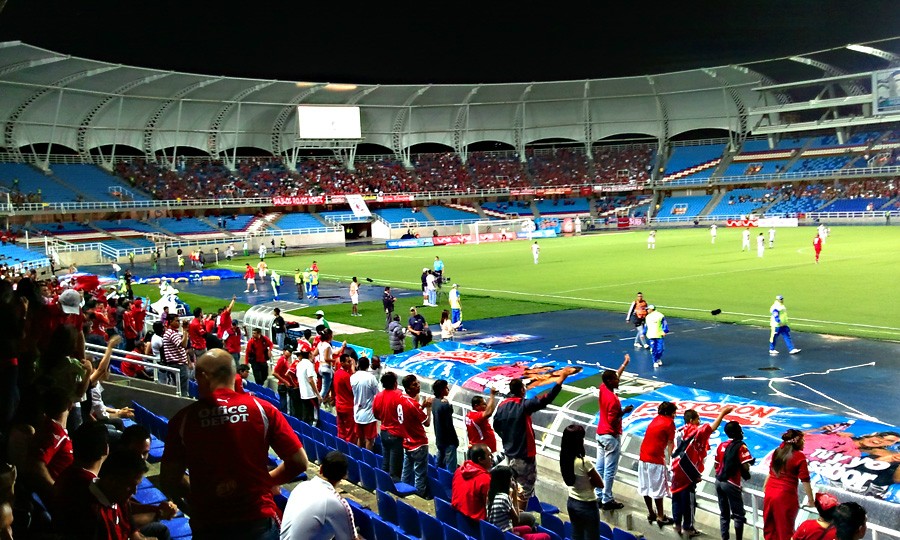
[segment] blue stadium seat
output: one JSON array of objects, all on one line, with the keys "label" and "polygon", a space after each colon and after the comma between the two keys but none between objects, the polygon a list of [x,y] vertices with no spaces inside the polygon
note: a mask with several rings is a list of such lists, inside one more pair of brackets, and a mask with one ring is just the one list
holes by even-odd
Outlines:
[{"label": "blue stadium seat", "polygon": [[160,520],[169,530],[170,534],[173,539],[188,539],[192,537],[192,532],[190,526],[188,517],[177,517],[170,520]]},{"label": "blue stadium seat", "polygon": [[[376,538],[372,521],[371,515],[359,506],[353,505],[351,503],[351,508],[356,526],[363,538],[368,539],[375,539]],[[349,503],[351,499],[347,499]]]},{"label": "blue stadium seat", "polygon": [[446,485],[441,482],[437,467],[433,465],[429,464],[428,467],[429,487],[432,495],[436,498],[450,500],[452,491],[451,489],[451,485]]},{"label": "blue stadium seat", "polygon": [[563,540],[563,538],[551,530],[546,528],[546,527],[540,526],[536,527],[536,531],[545,533],[549,536],[550,540]]},{"label": "blue stadium seat", "polygon": [[448,501],[437,497],[434,498],[435,512],[436,516],[439,521],[446,525],[454,526],[457,522],[457,512]]},{"label": "blue stadium seat", "polygon": [[637,536],[632,534],[617,527],[613,529],[613,533],[612,540],[637,540]]},{"label": "blue stadium seat", "polygon": [[360,484],[360,470],[359,465],[357,461],[351,457],[344,455],[347,460],[348,464],[347,480],[354,484]]},{"label": "blue stadium seat", "polygon": [[335,438],[335,448],[339,451],[346,456],[351,457],[352,455],[350,451],[349,446],[350,446],[348,442],[344,440],[339,438]]},{"label": "blue stadium seat", "polygon": [[161,491],[154,487],[138,490],[137,490],[133,498],[142,504],[152,505],[161,503],[169,499]]},{"label": "blue stadium seat", "polygon": [[[473,540],[473,538],[467,535],[455,528],[449,525],[444,524],[444,536],[445,540]],[[516,537],[516,539],[521,540]],[[377,540],[381,540],[380,538]]]},{"label": "blue stadium seat", "polygon": [[294,431],[298,431],[304,434],[304,430],[308,425],[293,416],[288,414],[284,414],[284,416],[291,427]]},{"label": "blue stadium seat", "polygon": [[323,409],[319,409],[319,418],[320,422],[324,422],[331,425],[336,425],[336,416],[332,413]]},{"label": "blue stadium seat", "polygon": [[548,503],[541,503],[536,495],[532,495],[527,504],[526,511],[542,514],[559,514],[559,508]]},{"label": "blue stadium seat", "polygon": [[327,453],[334,449],[330,448],[321,442],[315,441],[317,460],[320,465],[327,454]]},{"label": "blue stadium seat", "polygon": [[368,491],[375,491],[377,488],[377,482],[375,473],[373,468],[364,462],[358,462],[360,473],[360,485]]},{"label": "blue stadium seat", "polygon": [[611,527],[607,522],[601,521],[600,526],[600,534],[602,538],[606,538],[607,540],[611,540],[613,537],[613,531]]},{"label": "blue stadium seat", "polygon": [[572,523],[569,521],[565,521],[564,524],[564,529],[565,533],[564,538],[569,539],[573,538],[573,530]]},{"label": "blue stadium seat", "polygon": [[457,518],[457,528],[465,534],[474,538],[480,538],[481,532],[479,524],[482,520],[475,520],[455,510]]},{"label": "blue stadium seat", "polygon": [[444,525],[436,518],[424,512],[419,512],[419,521],[423,539],[432,540],[444,540]]},{"label": "blue stadium seat", "polygon": [[305,436],[300,436],[304,449],[307,455],[308,461],[313,462],[318,460],[317,449],[315,441]]},{"label": "blue stadium seat", "polygon": [[363,461],[371,467],[376,468],[380,468],[382,463],[380,462],[382,461],[380,457],[372,451],[362,448],[361,453]]},{"label": "blue stadium seat", "polygon": [[499,528],[492,524],[483,520],[479,522],[480,528],[480,536],[481,540],[504,540],[504,536],[503,532]]},{"label": "blue stadium seat", "polygon": [[274,501],[280,510],[283,512],[285,508],[291,492],[284,488],[280,488],[279,493],[273,496]]},{"label": "blue stadium seat", "polygon": [[398,540],[397,531],[384,521],[374,519],[372,521],[374,536],[377,540]]},{"label": "blue stadium seat", "polygon": [[401,482],[394,482],[388,473],[378,468],[374,469],[376,477],[376,482],[378,489],[390,492],[402,497],[417,493],[415,486]]},{"label": "blue stadium seat", "polygon": [[399,525],[396,501],[390,494],[380,489],[376,489],[376,498],[379,516],[383,519],[391,523]]},{"label": "blue stadium seat", "polygon": [[348,447],[349,455],[360,461],[364,460],[362,453],[362,448],[357,445],[353,443],[348,443]]},{"label": "blue stadium seat", "polygon": [[405,534],[418,538],[422,536],[418,513],[417,509],[401,500],[397,500],[396,503],[398,522]]},{"label": "blue stadium seat", "polygon": [[554,532],[561,538],[567,538],[563,521],[559,518],[552,514],[546,513],[541,515],[541,525]]}]

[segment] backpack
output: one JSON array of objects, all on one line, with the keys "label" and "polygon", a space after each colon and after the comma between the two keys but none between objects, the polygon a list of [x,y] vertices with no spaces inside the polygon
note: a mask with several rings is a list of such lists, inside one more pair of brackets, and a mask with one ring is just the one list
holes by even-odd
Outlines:
[{"label": "backpack", "polygon": [[734,476],[736,472],[740,471],[741,477],[745,480],[750,480],[750,472],[744,470],[739,461],[739,455],[741,447],[746,447],[745,443],[742,441],[733,441],[725,451],[721,465],[716,475],[716,479],[723,482]]}]

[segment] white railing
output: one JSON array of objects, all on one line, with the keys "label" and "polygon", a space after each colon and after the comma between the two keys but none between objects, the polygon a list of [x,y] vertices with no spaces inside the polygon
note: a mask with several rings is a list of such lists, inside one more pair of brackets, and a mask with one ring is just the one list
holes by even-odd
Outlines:
[{"label": "white railing", "polygon": [[[162,374],[166,373],[170,375],[174,374],[176,395],[181,397],[181,388],[180,371],[178,368],[161,365],[156,363],[155,357],[133,352],[129,352],[119,349],[113,349],[111,358],[121,361],[133,363],[154,371],[156,382],[168,385],[162,381]],[[98,356],[102,356],[105,354],[107,347],[89,343],[85,343],[85,351]]]},{"label": "white railing", "polygon": [[[893,217],[900,217],[900,210],[879,210],[874,211],[838,212],[803,212],[803,222],[812,222],[816,220],[861,219],[883,219],[887,215]],[[701,223],[716,223],[732,219],[747,219],[748,214],[736,215],[704,215],[655,217],[651,219],[649,223],[687,223],[695,220]],[[777,217],[798,217],[798,212],[776,212]],[[771,214],[765,213],[765,217],[773,217]]]}]

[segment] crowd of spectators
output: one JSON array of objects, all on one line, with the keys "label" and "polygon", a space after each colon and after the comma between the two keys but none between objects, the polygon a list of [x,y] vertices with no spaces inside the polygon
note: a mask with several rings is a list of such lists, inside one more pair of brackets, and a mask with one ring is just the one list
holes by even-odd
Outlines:
[{"label": "crowd of spectators", "polygon": [[629,145],[625,146],[605,147],[595,147],[593,160],[596,183],[605,184],[629,184],[638,185],[648,183],[651,177],[656,149],[655,145]]},{"label": "crowd of spectators", "polygon": [[587,156],[581,148],[553,148],[555,149],[537,151],[532,149],[525,151],[529,168],[537,186],[583,185],[593,183]]}]

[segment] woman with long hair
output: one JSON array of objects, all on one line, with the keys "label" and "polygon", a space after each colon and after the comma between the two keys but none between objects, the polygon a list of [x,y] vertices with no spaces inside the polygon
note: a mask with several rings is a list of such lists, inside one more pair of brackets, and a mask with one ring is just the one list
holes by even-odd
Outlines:
[{"label": "woman with long hair", "polygon": [[584,445],[585,429],[581,425],[571,424],[563,430],[559,460],[561,476],[568,487],[567,509],[572,525],[572,540],[597,540],[600,536],[600,517],[597,497],[594,488],[603,488],[603,482],[590,459],[585,457],[586,453]]},{"label": "woman with long hair", "polygon": [[456,323],[452,322],[450,314],[450,311],[446,309],[442,311],[440,319],[440,328],[442,341],[453,341],[457,329],[461,324],[461,320]]},{"label": "woman with long hair", "polygon": [[518,509],[514,506],[517,497],[510,497],[512,486],[512,469],[507,466],[497,466],[492,469],[487,499],[487,516],[486,521],[494,525],[504,532],[511,532],[527,540],[551,540],[546,533],[535,533],[533,528],[534,520],[533,516],[526,512],[519,513]]},{"label": "woman with long hair", "polygon": [[807,459],[802,450],[804,446],[804,435],[800,430],[789,429],[782,436],[782,443],[775,451],[772,457],[769,474],[764,485],[764,507],[763,511],[765,540],[782,540],[793,537],[794,531],[794,524],[800,507],[797,495],[798,484],[802,483],[809,503],[814,501],[810,480]]}]

